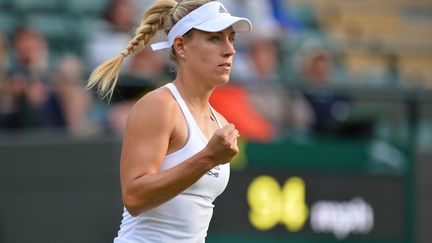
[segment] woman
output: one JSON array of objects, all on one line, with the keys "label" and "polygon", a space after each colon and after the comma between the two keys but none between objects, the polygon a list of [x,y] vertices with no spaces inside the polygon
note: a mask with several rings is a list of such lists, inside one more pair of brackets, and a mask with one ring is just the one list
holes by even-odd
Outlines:
[{"label": "woman", "polygon": [[171,56],[178,66],[177,77],[173,82],[147,94],[138,101],[128,116],[121,158],[121,181],[122,195],[125,208],[121,228],[114,242],[164,242],[204,242],[213,210],[213,201],[226,187],[229,176],[229,162],[238,152],[237,142],[238,130],[210,107],[208,100],[215,87],[228,83],[233,57],[235,53],[233,45],[235,32],[248,32],[252,29],[249,20],[231,16],[220,2],[205,0],[183,0],[178,3],[172,0],[158,0],[148,8],[138,29],[135,36],[123,53],[98,67],[91,76],[89,82],[90,87],[97,85],[101,93],[110,96],[113,90],[123,58],[143,48],[157,31],[164,30],[168,36],[167,41],[151,45],[154,50],[169,48]]}]

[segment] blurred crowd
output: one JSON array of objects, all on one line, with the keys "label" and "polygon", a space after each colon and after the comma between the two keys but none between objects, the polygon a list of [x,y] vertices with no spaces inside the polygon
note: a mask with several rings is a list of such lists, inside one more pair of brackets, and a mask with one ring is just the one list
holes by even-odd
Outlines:
[{"label": "blurred crowd", "polygon": [[[76,136],[91,136],[105,133],[122,134],[128,112],[136,100],[147,92],[175,79],[174,67],[165,52],[153,52],[148,48],[137,54],[127,58],[121,73],[119,84],[110,103],[95,96],[93,91],[85,89],[86,80],[91,70],[105,60],[119,54],[130,40],[132,31],[145,9],[153,1],[123,0],[112,0],[104,13],[94,23],[91,33],[86,37],[82,54],[65,53],[54,58],[46,38],[41,32],[24,24],[15,29],[11,36],[0,33],[0,130],[5,131],[46,128],[55,129]],[[320,34],[319,22],[305,21],[284,11],[283,1],[275,0],[221,0],[233,14],[250,17],[255,28],[250,35],[238,36],[236,42],[237,53],[229,84],[216,90],[211,99],[211,105],[237,126],[243,138],[258,141],[271,141],[293,133],[334,133],[360,135],[370,134],[373,124],[368,119],[355,123],[349,121],[352,111],[350,98],[330,92],[328,88],[345,78],[338,51],[329,39],[303,35],[311,30]]]}]

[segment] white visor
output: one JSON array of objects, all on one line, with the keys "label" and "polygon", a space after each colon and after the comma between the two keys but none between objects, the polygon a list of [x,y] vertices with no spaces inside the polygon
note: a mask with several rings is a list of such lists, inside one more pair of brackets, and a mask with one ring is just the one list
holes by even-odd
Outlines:
[{"label": "white visor", "polygon": [[160,42],[150,45],[154,51],[162,49],[171,48],[175,37],[178,36],[182,36],[192,29],[194,28],[200,30],[208,32],[219,32],[231,26],[233,26],[234,31],[239,32],[250,32],[252,29],[252,24],[248,19],[239,17],[231,16],[223,5],[220,2],[214,1],[205,4],[191,12],[177,22],[172,28],[168,34],[168,41]]}]

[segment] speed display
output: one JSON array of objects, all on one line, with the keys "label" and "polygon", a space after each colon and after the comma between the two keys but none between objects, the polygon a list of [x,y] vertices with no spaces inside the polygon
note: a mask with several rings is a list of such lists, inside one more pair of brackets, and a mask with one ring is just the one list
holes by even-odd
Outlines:
[{"label": "speed display", "polygon": [[278,170],[270,171],[249,171],[232,173],[228,188],[215,202],[215,210],[211,227],[212,232],[236,232],[286,235],[287,238],[294,235],[310,235],[330,237],[336,240],[354,239],[396,239],[403,238],[406,221],[404,211],[406,205],[404,200],[405,192],[403,180],[397,177],[388,176],[348,175],[331,173],[323,174],[299,172],[295,174]]}]

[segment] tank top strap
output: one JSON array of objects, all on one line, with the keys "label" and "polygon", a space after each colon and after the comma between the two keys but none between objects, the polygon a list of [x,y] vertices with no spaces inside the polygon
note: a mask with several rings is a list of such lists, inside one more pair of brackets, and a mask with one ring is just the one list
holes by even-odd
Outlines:
[{"label": "tank top strap", "polygon": [[219,128],[222,128],[222,126],[218,118],[214,109],[211,105],[209,105],[211,112],[214,118],[215,118]]},{"label": "tank top strap", "polygon": [[[163,87],[167,87],[171,92],[175,98],[179,105],[184,115],[189,128],[192,134],[194,133],[201,137],[202,141],[206,143],[208,142],[208,140],[205,136],[196,122],[196,121],[185,102],[184,101],[177,89],[173,83],[168,83]],[[215,117],[219,127],[221,127],[221,125],[213,109],[209,104],[210,109],[214,117]]]},{"label": "tank top strap", "polygon": [[185,117],[188,124],[188,126],[192,126],[194,123],[194,119],[190,111],[177,89],[173,83],[169,83],[164,86],[165,87],[167,87],[171,92],[175,98],[181,109]]}]

